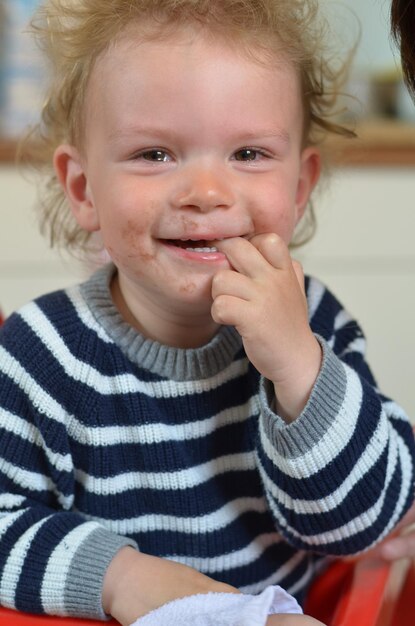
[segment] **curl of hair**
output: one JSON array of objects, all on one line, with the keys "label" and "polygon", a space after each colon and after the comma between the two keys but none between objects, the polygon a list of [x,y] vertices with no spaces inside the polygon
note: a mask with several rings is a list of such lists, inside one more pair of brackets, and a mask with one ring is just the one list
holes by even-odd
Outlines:
[{"label": "curl of hair", "polygon": [[[144,38],[168,36],[180,25],[195,24],[215,36],[244,45],[246,53],[256,56],[258,51],[281,54],[296,67],[301,78],[305,117],[304,144],[318,144],[330,133],[350,136],[354,134],[334,121],[335,106],[340,87],[344,82],[349,62],[339,62],[325,45],[327,25],[319,16],[317,0],[45,0],[35,15],[31,28],[49,63],[50,85],[39,122],[26,137],[20,153],[28,155],[27,163],[34,164],[43,176],[44,181],[39,208],[42,230],[49,235],[51,245],[59,245],[70,250],[87,250],[90,234],[80,228],[73,217],[52,165],[54,150],[62,143],[71,143],[82,151],[85,96],[91,72],[98,58],[115,43],[128,29]],[[314,214],[311,209],[308,221],[310,235],[315,230]]]}]

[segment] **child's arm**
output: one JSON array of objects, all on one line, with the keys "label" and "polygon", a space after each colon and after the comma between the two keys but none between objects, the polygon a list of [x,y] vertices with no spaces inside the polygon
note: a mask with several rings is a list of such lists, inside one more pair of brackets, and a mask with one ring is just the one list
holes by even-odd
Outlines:
[{"label": "child's arm", "polygon": [[[223,593],[240,593],[235,589],[227,584],[218,583],[186,566],[139,553],[128,547],[121,550],[112,562],[104,579],[103,605],[107,613],[112,615],[124,626],[129,626],[139,617],[175,599],[197,594],[205,594],[210,592]],[[269,617],[266,622],[266,626],[324,626],[322,623],[308,616],[296,614],[276,614]],[[262,621],[258,618],[255,623]],[[189,621],[188,615],[185,622]],[[197,624],[197,615],[195,619]]]},{"label": "child's arm", "polygon": [[[33,613],[43,613],[105,619],[102,598],[103,583],[106,572],[110,573],[126,553],[132,567],[118,569],[115,580],[122,595],[111,593],[111,582],[105,589],[115,607],[121,607],[120,615],[125,624],[130,623],[147,608],[161,605],[169,599],[203,590],[233,589],[200,574],[192,568],[141,554],[135,548],[136,542],[112,532],[97,521],[91,520],[73,510],[76,495],[82,499],[83,482],[71,454],[83,427],[65,411],[66,395],[65,377],[30,327],[22,321],[22,315],[10,316],[0,332],[0,605]],[[51,397],[49,386],[52,378],[56,378],[61,390],[59,401]],[[114,613],[118,618],[118,609]]]},{"label": "child's arm", "polygon": [[[147,612],[171,600],[189,595],[211,591],[238,592],[233,587],[215,581],[191,568],[181,564],[140,553],[133,541],[110,532],[96,522],[87,522],[83,516],[69,510],[74,486],[66,485],[65,466],[70,463],[69,455],[62,461],[62,482],[57,475],[55,483],[40,471],[48,462],[41,452],[38,457],[38,474],[21,468],[20,474],[15,472],[7,457],[21,458],[10,446],[9,433],[18,431],[21,437],[27,439],[36,436],[35,429],[15,415],[8,417],[5,411],[0,409],[0,537],[0,605],[33,613],[46,613],[100,619],[105,619],[105,612],[115,617],[123,626],[127,626]],[[35,497],[27,498],[27,491],[33,491]],[[26,453],[36,455],[36,449]]]},{"label": "child's arm", "polygon": [[[259,425],[258,464],[269,505],[279,529],[288,541],[299,548],[331,554],[350,554],[366,549],[383,538],[398,522],[413,501],[415,445],[411,427],[403,411],[395,404],[380,394],[364,357],[365,343],[361,330],[336,300],[318,281],[310,280],[307,287],[308,320],[298,274],[291,261],[287,246],[275,235],[259,235],[249,242],[241,239],[227,240],[217,245],[228,257],[233,269],[218,273],[213,282],[213,316],[219,322],[235,325],[242,337],[248,357],[262,375],[260,391],[261,415]],[[323,357],[318,371],[313,361],[314,345],[310,335],[320,344]]]},{"label": "child's arm", "polygon": [[279,413],[288,423],[298,417],[305,406],[320,369],[322,354],[321,348],[309,325],[302,270],[299,264],[292,261],[286,244],[275,234],[256,236],[249,241],[239,238],[222,241],[216,247],[227,255],[228,260],[234,269],[220,272],[214,277],[212,291],[214,301],[212,309],[213,318],[219,323],[234,325],[242,337],[247,356],[262,375],[273,383]]},{"label": "child's arm", "polygon": [[106,613],[112,616],[124,626],[131,624],[139,617],[173,600],[191,595],[210,592],[239,593],[236,589],[226,584],[217,582],[191,568],[184,565],[149,555],[143,554],[132,548],[126,547],[119,551],[111,563],[104,578],[103,595],[103,606]]}]

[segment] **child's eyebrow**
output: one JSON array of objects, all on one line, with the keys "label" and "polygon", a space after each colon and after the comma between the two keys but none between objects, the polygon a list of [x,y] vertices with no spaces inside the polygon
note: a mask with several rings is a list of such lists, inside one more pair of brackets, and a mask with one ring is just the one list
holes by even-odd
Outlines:
[{"label": "child's eyebrow", "polygon": [[247,130],[240,134],[239,139],[244,140],[256,139],[267,138],[274,138],[286,143],[290,143],[290,135],[287,130],[274,128],[272,129],[263,129]]},{"label": "child's eyebrow", "polygon": [[[157,138],[160,137],[174,140],[182,138],[182,134],[175,129],[158,126],[149,126],[129,125],[122,128],[116,129],[109,134],[109,139],[116,142],[120,140],[127,139],[136,136],[149,136]],[[259,128],[257,129],[238,130],[231,139],[236,142],[241,142],[241,143],[268,138],[275,139],[285,144],[290,144],[290,134],[285,129],[273,128]],[[231,136],[233,131],[229,130]]]}]

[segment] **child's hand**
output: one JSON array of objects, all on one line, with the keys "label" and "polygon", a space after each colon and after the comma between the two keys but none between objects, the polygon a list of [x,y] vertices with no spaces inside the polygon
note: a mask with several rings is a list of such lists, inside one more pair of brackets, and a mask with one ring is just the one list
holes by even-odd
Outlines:
[{"label": "child's hand", "polygon": [[187,566],[160,558],[141,553],[131,547],[124,547],[119,551],[111,562],[104,579],[103,594],[102,599],[104,611],[113,617],[123,626],[128,626],[145,614],[173,600],[194,594],[211,592],[240,593],[237,589],[229,585],[217,582],[210,578]]},{"label": "child's hand", "polygon": [[214,277],[212,287],[212,317],[217,323],[234,325],[242,337],[247,356],[260,373],[274,383],[279,413],[288,421],[297,417],[305,406],[321,365],[321,349],[309,326],[303,276],[301,266],[291,259],[287,246],[281,238],[272,233],[253,236],[251,240],[236,238],[220,241],[214,245],[226,255],[232,269],[219,271]]}]

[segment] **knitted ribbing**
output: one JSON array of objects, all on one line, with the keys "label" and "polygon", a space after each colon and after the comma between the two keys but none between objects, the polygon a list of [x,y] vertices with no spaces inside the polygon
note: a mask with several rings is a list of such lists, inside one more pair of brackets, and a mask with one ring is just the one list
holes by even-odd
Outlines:
[{"label": "knitted ribbing", "polygon": [[205,347],[182,351],[146,339],[124,322],[110,299],[109,282],[114,268],[107,266],[81,286],[40,297],[9,318],[0,331],[0,587],[0,604],[23,610],[104,618],[100,602],[103,573],[121,545],[135,545],[145,552],[184,563],[253,594],[272,584],[279,584],[301,597],[322,554],[352,554],[380,540],[394,525],[412,502],[414,444],[410,425],[401,408],[379,394],[364,357],[365,343],[361,330],[332,295],[315,279],[306,280],[310,323],[323,349],[323,365],[304,412],[289,426],[275,412],[270,386],[247,360],[240,337],[234,328],[223,327]]}]

